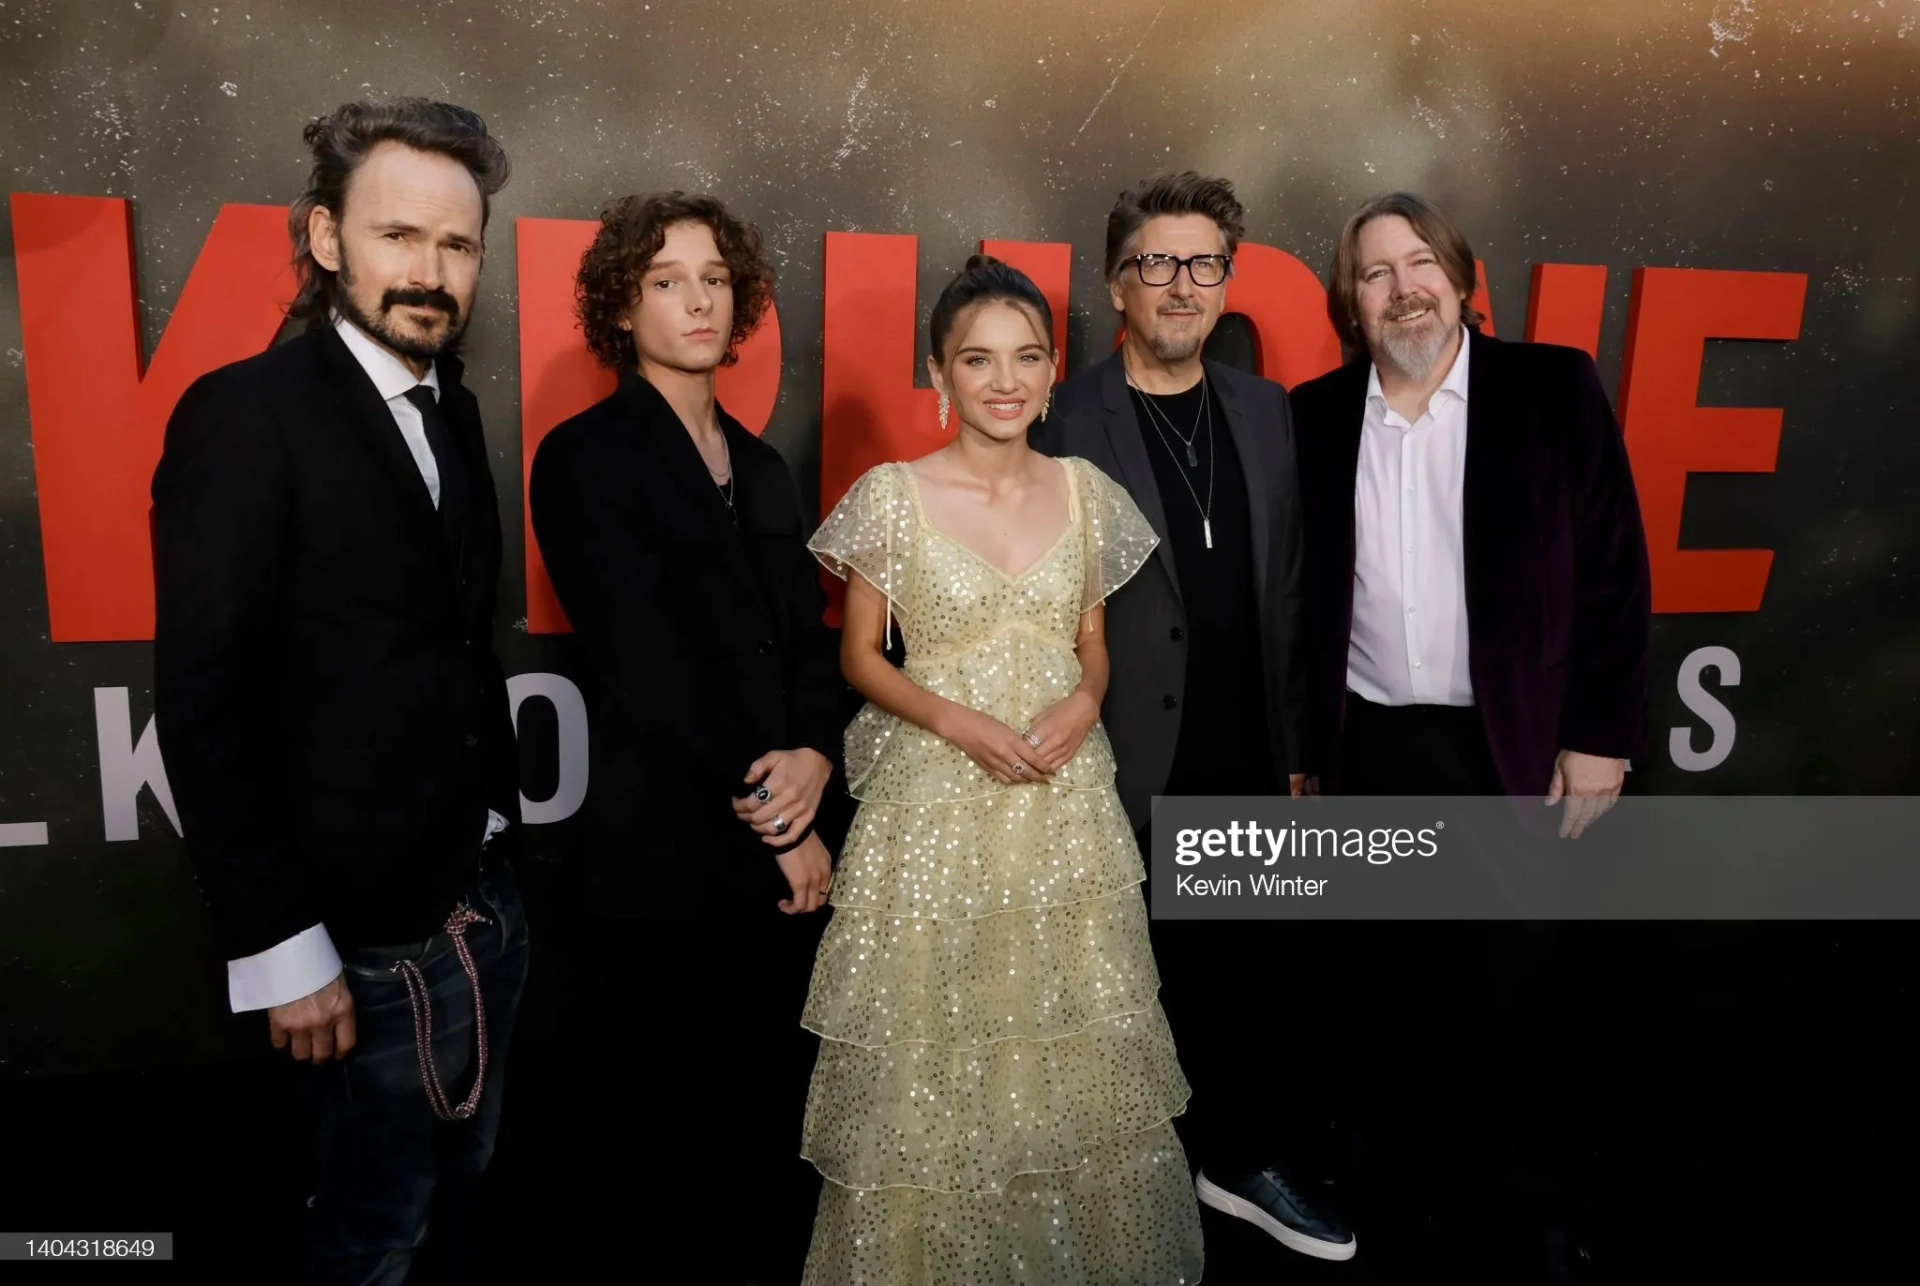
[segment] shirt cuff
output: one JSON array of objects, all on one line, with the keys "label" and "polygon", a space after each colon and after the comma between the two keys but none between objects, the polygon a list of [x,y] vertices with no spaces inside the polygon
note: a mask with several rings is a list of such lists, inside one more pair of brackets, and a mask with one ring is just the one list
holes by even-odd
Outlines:
[{"label": "shirt cuff", "polygon": [[230,1005],[234,1013],[264,1009],[298,1000],[320,989],[342,972],[341,960],[323,924],[317,924],[271,948],[251,956],[228,962]]},{"label": "shirt cuff", "polygon": [[489,822],[482,842],[483,847],[495,835],[507,829],[508,823],[496,810],[488,809]]}]

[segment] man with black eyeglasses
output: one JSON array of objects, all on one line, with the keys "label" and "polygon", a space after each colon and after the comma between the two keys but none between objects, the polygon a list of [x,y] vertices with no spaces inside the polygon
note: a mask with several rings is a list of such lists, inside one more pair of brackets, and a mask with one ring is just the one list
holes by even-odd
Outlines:
[{"label": "man with black eyeglasses", "polygon": [[[1105,278],[1125,335],[1113,355],[1061,385],[1031,441],[1049,454],[1086,458],[1124,485],[1161,538],[1154,563],[1106,604],[1111,673],[1101,717],[1115,750],[1118,791],[1146,853],[1153,796],[1301,794],[1306,776],[1308,707],[1301,613],[1303,567],[1300,505],[1287,394],[1279,384],[1202,357],[1204,345],[1221,315],[1245,213],[1229,181],[1190,172],[1151,177],[1122,194],[1107,220]],[[1304,1171],[1281,1163],[1306,1142],[1289,1055],[1317,1038],[1311,991],[1275,974],[1276,937],[1303,927],[1253,922],[1157,921],[1152,925],[1166,1011],[1195,1093],[1181,1127],[1202,1203],[1258,1227],[1293,1250],[1326,1260],[1352,1257],[1355,1238],[1308,1190]]]}]

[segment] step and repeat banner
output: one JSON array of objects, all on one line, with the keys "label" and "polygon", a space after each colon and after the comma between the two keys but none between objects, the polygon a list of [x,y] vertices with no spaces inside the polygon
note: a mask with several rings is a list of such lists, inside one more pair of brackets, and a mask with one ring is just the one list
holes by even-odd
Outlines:
[{"label": "step and repeat banner", "polygon": [[982,246],[1025,267],[1055,300],[1067,373],[1111,350],[1116,322],[1099,275],[1106,212],[1119,190],[1155,170],[1196,168],[1232,178],[1251,213],[1213,355],[1291,385],[1339,363],[1323,282],[1339,225],[1366,197],[1404,187],[1441,203],[1471,238],[1492,333],[1585,347],[1614,395],[1646,516],[1655,583],[1654,742],[1630,789],[1655,794],[1889,794],[1912,790],[1920,714],[1920,628],[1916,624],[1920,223],[1920,4],[1912,0],[1683,0],[1384,2],[980,0],[964,7],[850,0],[335,3],[64,0],[0,5],[0,596],[0,1075],[19,1076],[214,1058],[238,1049],[166,780],[166,731],[152,722],[147,488],[173,401],[199,373],[274,343],[291,290],[284,212],[305,181],[304,123],[352,97],[429,93],[479,110],[510,150],[515,174],[495,203],[467,364],[483,409],[509,545],[497,642],[512,681],[534,860],[556,861],[586,790],[586,708],[571,672],[566,627],[525,524],[524,471],[543,432],[610,389],[570,320],[571,273],[604,201],[672,187],[714,193],[762,227],[778,272],[777,307],[721,384],[727,406],[783,451],[820,512],[872,463],[921,454],[942,442],[923,368],[926,312],[945,277]]}]

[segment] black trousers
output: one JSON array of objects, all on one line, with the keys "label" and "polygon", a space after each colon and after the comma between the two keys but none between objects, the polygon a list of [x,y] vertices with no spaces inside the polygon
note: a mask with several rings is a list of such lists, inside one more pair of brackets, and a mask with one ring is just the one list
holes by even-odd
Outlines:
[{"label": "black trousers", "polygon": [[[1174,1122],[1191,1166],[1217,1180],[1261,1168],[1302,1151],[1309,1139],[1325,1131],[1317,1110],[1326,1097],[1292,1092],[1313,1069],[1314,1015],[1293,1002],[1308,999],[1300,993],[1298,925],[1242,921],[1155,921],[1149,927],[1161,984],[1160,999],[1174,1037],[1177,1054],[1192,1091],[1186,1112]],[[1260,765],[1177,768],[1162,793],[1166,795],[1266,795],[1285,789]],[[1151,855],[1151,823],[1135,833],[1144,857]],[[1151,899],[1151,875],[1144,893]]]},{"label": "black trousers", "polygon": [[818,1040],[799,1025],[813,959],[827,910],[804,916],[783,916],[768,899],[766,905],[714,905],[700,918],[631,920],[587,917],[595,1056],[580,1072],[574,1089],[583,1193],[570,1249],[575,1280],[603,1282],[791,1283],[800,1278],[822,1181],[799,1155],[804,1107]]},{"label": "black trousers", "polygon": [[[1327,1079],[1353,1088],[1335,1108],[1345,1162],[1370,1206],[1434,1209],[1438,1204],[1471,1221],[1560,1226],[1577,1218],[1583,1190],[1583,1140],[1578,1115],[1592,1099],[1587,1083],[1584,924],[1515,921],[1398,921],[1316,925],[1345,941],[1329,954],[1341,963],[1328,1001],[1345,1010],[1348,1039],[1330,1052],[1339,1065]],[[1349,694],[1340,758],[1340,793],[1350,795],[1502,795],[1477,709],[1434,706],[1384,707]]]}]

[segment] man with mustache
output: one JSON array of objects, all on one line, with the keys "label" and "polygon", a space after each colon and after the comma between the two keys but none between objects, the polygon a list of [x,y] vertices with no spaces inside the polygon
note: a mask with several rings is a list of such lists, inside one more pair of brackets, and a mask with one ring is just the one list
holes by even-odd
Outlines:
[{"label": "man with mustache", "polygon": [[156,592],[155,707],[187,847],[211,908],[234,1013],[264,1013],[272,1043],[303,1063],[319,1121],[307,1280],[365,1286],[402,1282],[427,1236],[431,1207],[457,1281],[488,1277],[477,1192],[499,1126],[505,1059],[527,968],[527,927],[506,854],[519,818],[515,733],[492,634],[503,538],[478,408],[456,353],[477,297],[490,199],[508,180],[509,158],[476,114],[451,104],[407,99],[347,104],[304,130],[315,165],[288,221],[300,290],[288,313],[307,324],[301,336],[195,380],[173,411],[151,490]]},{"label": "man with mustache", "polygon": [[[1161,538],[1153,564],[1112,597],[1107,606],[1111,675],[1101,715],[1116,752],[1118,792],[1146,852],[1153,796],[1299,794],[1305,779],[1308,731],[1301,612],[1303,557],[1300,500],[1288,403],[1282,386],[1203,357],[1203,347],[1223,312],[1245,210],[1225,179],[1188,172],[1148,178],[1122,194],[1107,220],[1105,274],[1112,306],[1125,328],[1121,346],[1101,363],[1062,383],[1031,441],[1049,454],[1086,458],[1125,487]],[[1307,1143],[1294,1082],[1301,1037],[1287,1022],[1267,1023],[1236,988],[1267,985],[1278,937],[1300,929],[1256,923],[1155,921],[1152,926],[1166,1009],[1194,1094],[1181,1128],[1201,1201],[1312,1257],[1340,1260],[1354,1255],[1356,1239],[1283,1159]]]},{"label": "man with mustache", "polygon": [[[1571,347],[1503,342],[1479,331],[1473,254],[1457,227],[1421,197],[1399,192],[1367,202],[1344,226],[1329,275],[1328,315],[1355,360],[1292,391],[1304,492],[1318,785],[1354,795],[1502,795],[1559,807],[1558,836],[1576,839],[1618,800],[1628,761],[1647,749],[1651,587],[1644,533],[1623,440],[1591,357]],[[1532,1225],[1504,1242],[1525,1252],[1522,1280],[1555,1280],[1578,1256],[1565,1226],[1577,1216],[1573,1141],[1562,1126],[1576,1083],[1570,944],[1549,925],[1403,923],[1344,953],[1377,971],[1364,999],[1373,1049],[1359,1070],[1425,1062],[1430,1107],[1374,1135],[1445,1157],[1446,1178],[1422,1177],[1415,1203],[1429,1213],[1439,1193],[1472,1193],[1463,1223],[1488,1238],[1488,1209]],[[1361,1096],[1370,1116],[1398,1112],[1407,1095],[1388,1084]],[[1454,1165],[1478,1151],[1492,1158],[1481,1174]]]}]

